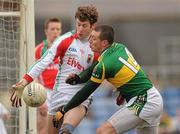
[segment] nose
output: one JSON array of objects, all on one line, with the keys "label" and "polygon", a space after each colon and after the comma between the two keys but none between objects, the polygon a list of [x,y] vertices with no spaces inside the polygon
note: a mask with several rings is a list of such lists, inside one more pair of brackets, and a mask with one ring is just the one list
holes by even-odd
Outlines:
[{"label": "nose", "polygon": [[79,33],[83,33],[81,32],[83,31],[81,27],[79,30]]}]

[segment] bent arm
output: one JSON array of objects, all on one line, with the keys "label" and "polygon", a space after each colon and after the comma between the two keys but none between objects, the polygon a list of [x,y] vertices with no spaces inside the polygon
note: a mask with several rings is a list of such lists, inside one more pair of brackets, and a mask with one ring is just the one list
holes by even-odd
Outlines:
[{"label": "bent arm", "polygon": [[29,82],[33,81],[36,78],[41,74],[41,72],[45,70],[49,65],[50,64],[52,63],[55,57],[56,55],[57,57],[58,51],[59,44],[60,46],[63,39],[64,38],[60,36],[60,37],[57,38],[53,43],[50,49],[47,50],[39,60],[37,60],[35,64],[28,70],[27,74],[25,74],[24,79],[25,79]]},{"label": "bent arm", "polygon": [[69,102],[69,103],[64,106],[64,111],[66,112],[72,109],[73,109],[73,108],[78,106],[88,98],[95,90],[99,87],[100,83],[96,83],[90,80],[89,80],[83,88],[77,92],[74,96]]},{"label": "bent arm", "polygon": [[78,83],[83,83],[87,82],[90,78],[94,68],[98,63],[98,61],[95,61],[91,66],[84,71],[82,72],[78,75],[80,78],[80,82]]}]

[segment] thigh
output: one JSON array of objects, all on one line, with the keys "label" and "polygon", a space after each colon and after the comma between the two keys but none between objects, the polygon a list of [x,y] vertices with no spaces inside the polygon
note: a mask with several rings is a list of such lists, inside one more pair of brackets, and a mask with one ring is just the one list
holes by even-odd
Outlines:
[{"label": "thigh", "polygon": [[139,117],[135,115],[134,111],[131,110],[131,111],[126,107],[124,107],[122,108],[113,115],[108,121],[115,129],[118,134],[120,133],[120,134],[124,132],[126,132],[138,126],[139,125],[143,124],[145,121],[140,118]]},{"label": "thigh", "polygon": [[141,128],[137,128],[137,134],[158,134],[158,127],[156,126],[152,126],[154,127],[147,127]]},{"label": "thigh", "polygon": [[55,115],[56,111],[57,113],[58,108],[66,104],[66,101],[69,101],[69,95],[64,93],[58,92],[60,91],[54,91],[53,89],[53,93],[52,91],[49,103],[48,111],[48,115]]},{"label": "thigh", "polygon": [[38,134],[46,134],[47,132],[48,120],[47,115],[47,111],[41,111],[39,108],[37,111],[37,128]]},{"label": "thigh", "polygon": [[70,124],[74,127],[78,127],[77,126],[85,116],[86,114],[86,108],[82,105],[79,106],[74,108],[67,112],[64,116],[63,120],[63,124]]}]

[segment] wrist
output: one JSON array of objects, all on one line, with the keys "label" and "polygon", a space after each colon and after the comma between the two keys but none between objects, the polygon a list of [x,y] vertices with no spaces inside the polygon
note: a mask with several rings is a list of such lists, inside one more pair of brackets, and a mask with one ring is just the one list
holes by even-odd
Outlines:
[{"label": "wrist", "polygon": [[24,79],[20,80],[18,84],[22,86],[22,87],[26,87],[29,83],[26,79],[22,78]]},{"label": "wrist", "polygon": [[80,75],[75,74],[76,80],[77,83],[75,84],[80,84],[81,83],[81,79]]},{"label": "wrist", "polygon": [[62,106],[58,108],[58,111],[62,113],[64,116],[65,113],[64,106]]},{"label": "wrist", "polygon": [[29,83],[30,83],[34,80],[33,79],[30,75],[26,74],[23,76],[23,80],[24,79]]}]

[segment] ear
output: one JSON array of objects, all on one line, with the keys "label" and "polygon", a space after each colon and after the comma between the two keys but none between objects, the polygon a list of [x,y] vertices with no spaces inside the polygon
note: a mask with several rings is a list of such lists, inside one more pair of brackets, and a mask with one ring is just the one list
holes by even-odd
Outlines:
[{"label": "ear", "polygon": [[44,32],[46,36],[47,34],[47,29],[44,29]]},{"label": "ear", "polygon": [[97,23],[95,23],[91,25],[92,29],[94,29],[97,25]]},{"label": "ear", "polygon": [[107,44],[109,44],[107,40],[103,40],[102,43],[104,48],[105,47],[109,45]]}]

